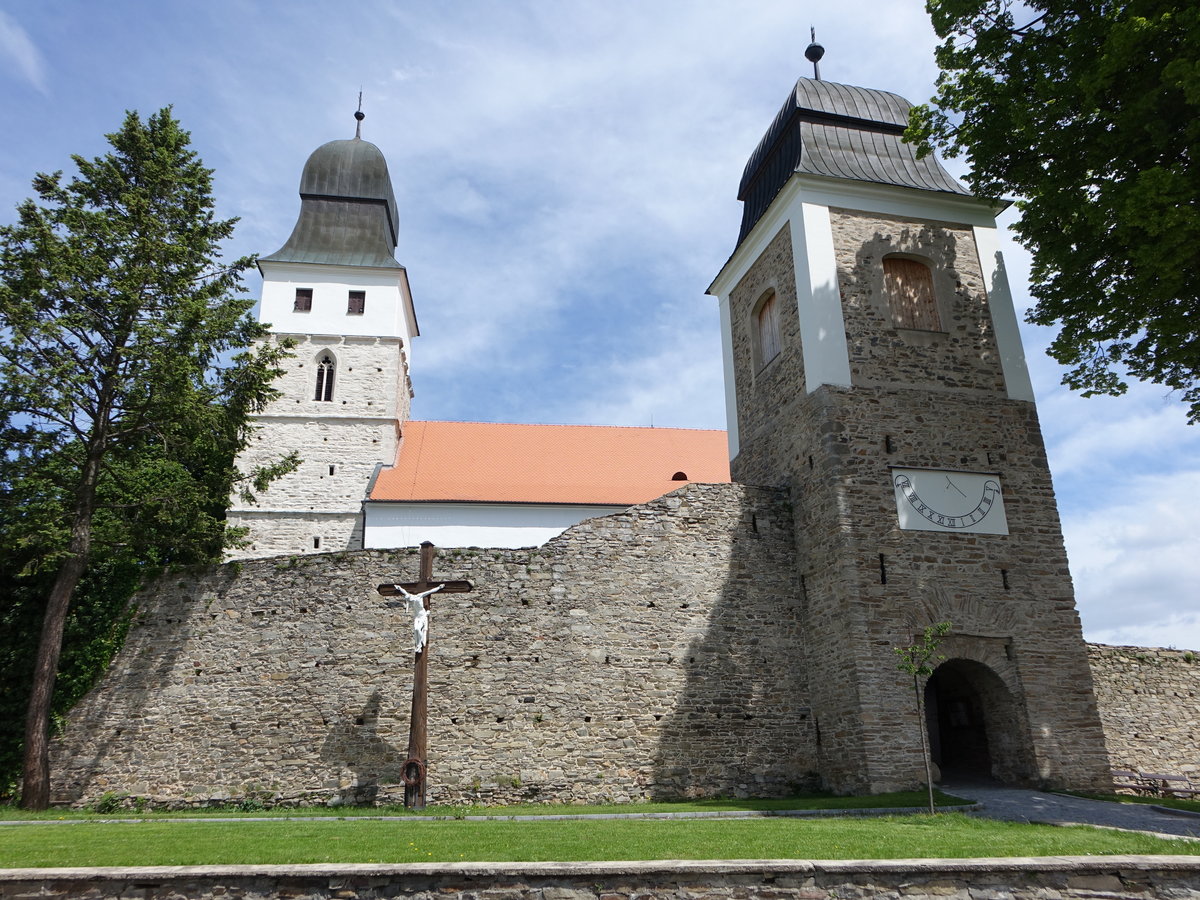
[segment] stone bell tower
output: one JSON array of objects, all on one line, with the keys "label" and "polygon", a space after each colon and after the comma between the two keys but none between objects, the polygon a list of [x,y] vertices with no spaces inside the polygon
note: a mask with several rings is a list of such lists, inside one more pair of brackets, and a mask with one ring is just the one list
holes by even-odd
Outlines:
[{"label": "stone bell tower", "polygon": [[923,777],[911,685],[898,673],[892,647],[909,645],[927,624],[951,621],[942,663],[927,685],[927,726],[935,760],[945,773],[983,774],[1011,782],[1100,787],[1109,783],[1107,760],[1046,457],[997,234],[994,207],[970,195],[932,156],[919,161],[902,139],[910,104],[891,93],[801,78],[747,163],[738,194],[745,207],[737,248],[710,288],[720,305],[732,474],[736,481],[788,487],[794,508],[807,639],[796,655],[808,676],[823,778],[833,790],[875,792],[915,786]]},{"label": "stone bell tower", "polygon": [[231,524],[248,526],[250,545],[230,555],[236,558],[322,552],[362,548],[362,505],[377,467],[394,463],[400,429],[408,415],[412,393],[408,370],[412,339],[419,333],[406,270],[392,255],[397,244],[398,212],[384,154],[357,133],[353,139],[330,141],[313,152],[304,166],[300,184],[301,210],[293,232],[281,249],[258,260],[264,281],[258,315],[277,339],[290,338],[295,348],[277,385],[282,395],[256,418],[257,434],[237,464],[243,472],[295,449],[303,460],[297,470],[273,482],[251,505],[234,496],[229,515]]}]

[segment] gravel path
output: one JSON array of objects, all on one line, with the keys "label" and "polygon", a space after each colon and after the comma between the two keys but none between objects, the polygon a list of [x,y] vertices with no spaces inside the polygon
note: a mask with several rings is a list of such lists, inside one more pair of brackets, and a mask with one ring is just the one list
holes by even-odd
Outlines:
[{"label": "gravel path", "polygon": [[1200,838],[1200,817],[1191,814],[1169,813],[1148,804],[1106,802],[985,783],[961,781],[947,781],[939,786],[949,794],[978,801],[983,806],[974,815],[1008,821],[1060,824],[1085,824],[1148,832],[1159,834]]}]

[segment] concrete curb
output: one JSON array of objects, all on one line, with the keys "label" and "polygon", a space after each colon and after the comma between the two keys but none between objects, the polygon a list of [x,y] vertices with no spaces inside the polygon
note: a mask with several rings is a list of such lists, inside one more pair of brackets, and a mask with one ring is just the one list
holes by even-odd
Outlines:
[{"label": "concrete curb", "polygon": [[1200,857],[1181,855],[1115,855],[1109,856],[1017,857],[997,858],[933,858],[870,860],[805,860],[791,859],[675,860],[576,862],[359,863],[351,864],[88,867],[0,869],[0,884],[23,881],[148,880],[166,880],[207,878],[334,878],[351,876],[428,875],[471,878],[490,877],[544,877],[636,875],[822,874],[835,875],[881,874],[1070,873],[1112,872],[1118,870],[1143,870],[1200,873]]},{"label": "concrete curb", "polygon": [[[423,822],[466,821],[475,822],[493,821],[516,822],[591,820],[710,819],[879,817],[893,815],[909,815],[927,813],[926,807],[901,807],[895,808],[768,810],[726,810],[666,812],[522,815],[488,816],[484,815],[450,816],[362,816],[188,817],[152,817],[48,820],[42,819],[18,820],[0,820],[0,826],[102,824],[132,824],[150,822],[338,822],[354,821],[418,823]],[[974,803],[938,808],[939,813],[980,811],[984,804]]]}]

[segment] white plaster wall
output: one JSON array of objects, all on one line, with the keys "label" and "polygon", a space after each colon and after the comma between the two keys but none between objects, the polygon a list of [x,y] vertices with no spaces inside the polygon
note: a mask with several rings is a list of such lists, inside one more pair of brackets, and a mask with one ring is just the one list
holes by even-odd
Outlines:
[{"label": "white plaster wall", "polygon": [[810,394],[824,384],[848,386],[852,383],[843,314],[838,286],[837,265],[828,206],[806,203],[798,203],[799,209],[790,209],[788,218],[792,229],[793,262],[796,275],[796,293],[800,326],[806,389]]},{"label": "white plaster wall", "polygon": [[368,549],[385,549],[416,546],[427,540],[442,547],[480,547],[513,548],[539,546],[574,525],[587,519],[619,512],[620,508],[609,506],[459,503],[413,503],[371,502],[366,505],[364,546]]},{"label": "white plaster wall", "polygon": [[[256,313],[260,321],[267,323],[276,333],[322,334],[399,337],[409,349],[411,339],[417,332],[416,323],[410,317],[406,278],[402,270],[356,267],[269,262],[261,264],[264,277],[263,289]],[[296,288],[313,288],[313,299],[311,312],[294,312]],[[349,290],[363,290],[366,294],[364,314],[347,314]]]},{"label": "white plaster wall", "polygon": [[999,235],[996,228],[976,225],[973,229],[980,263],[985,282],[996,340],[1009,398],[1033,402],[1035,398],[1025,357],[1012,295],[1000,247]]}]

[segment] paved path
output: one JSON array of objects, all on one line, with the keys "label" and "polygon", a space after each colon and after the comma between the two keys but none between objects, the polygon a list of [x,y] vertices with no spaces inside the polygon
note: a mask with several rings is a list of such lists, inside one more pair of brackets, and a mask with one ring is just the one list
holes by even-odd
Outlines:
[{"label": "paved path", "polygon": [[941,789],[952,795],[977,800],[983,806],[973,815],[1009,821],[1063,824],[1086,824],[1180,836],[1200,837],[1200,817],[1167,813],[1148,804],[1120,803],[1090,800],[1057,794],[1002,786],[996,784],[959,781],[948,781],[940,785]]}]

